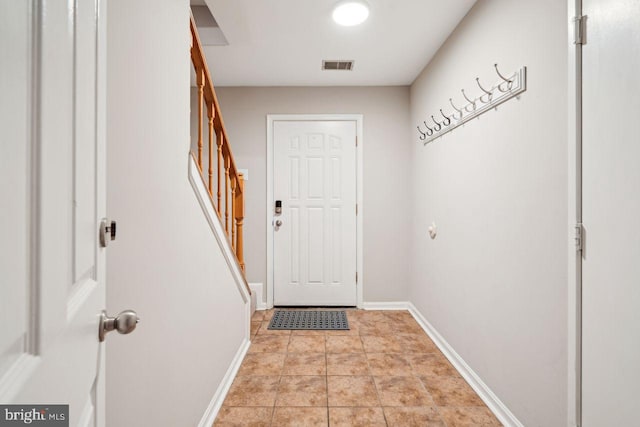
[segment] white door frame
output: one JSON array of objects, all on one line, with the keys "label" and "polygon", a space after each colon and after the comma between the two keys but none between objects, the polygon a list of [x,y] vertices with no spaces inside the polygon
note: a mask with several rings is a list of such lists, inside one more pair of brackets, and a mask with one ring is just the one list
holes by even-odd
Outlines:
[{"label": "white door frame", "polygon": [[568,398],[567,425],[573,427],[581,425],[582,365],[582,260],[582,256],[576,252],[575,239],[575,225],[582,222],[582,67],[582,46],[574,44],[574,18],[582,15],[582,0],[567,0],[568,21],[567,25],[568,67],[568,195],[567,251],[568,273],[567,277],[568,305],[568,343],[567,372]]},{"label": "white door frame", "polygon": [[356,285],[357,299],[357,308],[363,308],[363,288],[364,284],[363,261],[363,145],[363,114],[268,114],[267,119],[267,186],[266,209],[267,257],[267,277],[266,290],[267,298],[266,302],[267,308],[274,308],[274,282],[273,278],[274,270],[273,266],[274,256],[273,250],[274,230],[272,223],[273,219],[273,181],[274,143],[273,134],[274,122],[279,121],[356,121],[356,136],[357,140],[356,153],[356,199],[358,206],[358,214],[356,218],[356,253],[356,263],[358,278]]}]

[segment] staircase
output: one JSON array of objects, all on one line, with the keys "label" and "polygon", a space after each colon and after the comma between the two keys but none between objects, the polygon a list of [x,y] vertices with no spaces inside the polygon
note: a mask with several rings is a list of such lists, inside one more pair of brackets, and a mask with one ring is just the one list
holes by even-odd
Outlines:
[{"label": "staircase", "polygon": [[[243,243],[244,202],[245,193],[243,175],[237,169],[214,88],[193,17],[192,15],[190,19],[191,41],[191,58],[196,77],[198,96],[197,102],[198,108],[197,149],[192,150],[191,154],[198,167],[201,176],[207,188],[210,200],[219,219],[223,226],[229,243],[243,274],[245,270]],[[203,138],[205,122],[205,117],[207,122],[207,145]],[[245,281],[245,285],[250,294],[249,288]]]}]

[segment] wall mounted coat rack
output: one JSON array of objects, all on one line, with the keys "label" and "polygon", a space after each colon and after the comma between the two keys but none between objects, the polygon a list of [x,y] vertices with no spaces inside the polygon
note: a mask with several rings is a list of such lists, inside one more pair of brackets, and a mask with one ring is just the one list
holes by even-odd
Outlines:
[{"label": "wall mounted coat rack", "polygon": [[525,91],[526,87],[526,67],[522,67],[507,78],[498,70],[498,64],[493,65],[500,80],[488,89],[481,84],[477,76],[476,81],[481,93],[478,97],[470,99],[463,88],[461,91],[463,98],[468,102],[459,108],[454,103],[450,97],[449,102],[454,112],[448,115],[444,113],[442,108],[437,113],[418,125],[419,138],[425,145],[461,125]]}]

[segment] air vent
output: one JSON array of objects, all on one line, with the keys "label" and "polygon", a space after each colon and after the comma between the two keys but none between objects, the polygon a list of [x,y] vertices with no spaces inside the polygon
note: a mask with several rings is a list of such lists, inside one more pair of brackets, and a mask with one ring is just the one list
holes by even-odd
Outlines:
[{"label": "air vent", "polygon": [[322,70],[344,70],[349,71],[353,70],[354,62],[353,60],[322,60]]}]

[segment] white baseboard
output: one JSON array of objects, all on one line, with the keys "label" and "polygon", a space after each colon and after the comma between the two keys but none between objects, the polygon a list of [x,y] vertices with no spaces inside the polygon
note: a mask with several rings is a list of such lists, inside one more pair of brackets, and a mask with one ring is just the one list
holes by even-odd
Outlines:
[{"label": "white baseboard", "polygon": [[245,338],[228,369],[198,425],[198,427],[211,427],[213,424],[235,377],[248,350],[251,343],[248,339]]},{"label": "white baseboard", "polygon": [[366,310],[410,310],[410,303],[406,301],[399,301],[393,302],[363,302],[362,308]]},{"label": "white baseboard", "polygon": [[252,293],[252,295],[255,294],[256,298],[256,310],[266,310],[268,305],[263,301],[264,287],[263,283],[248,283]]},{"label": "white baseboard", "polygon": [[523,427],[523,425],[515,416],[500,400],[462,358],[455,351],[417,309],[412,303],[408,303],[408,310],[432,340],[460,374],[469,384],[504,426]]}]

